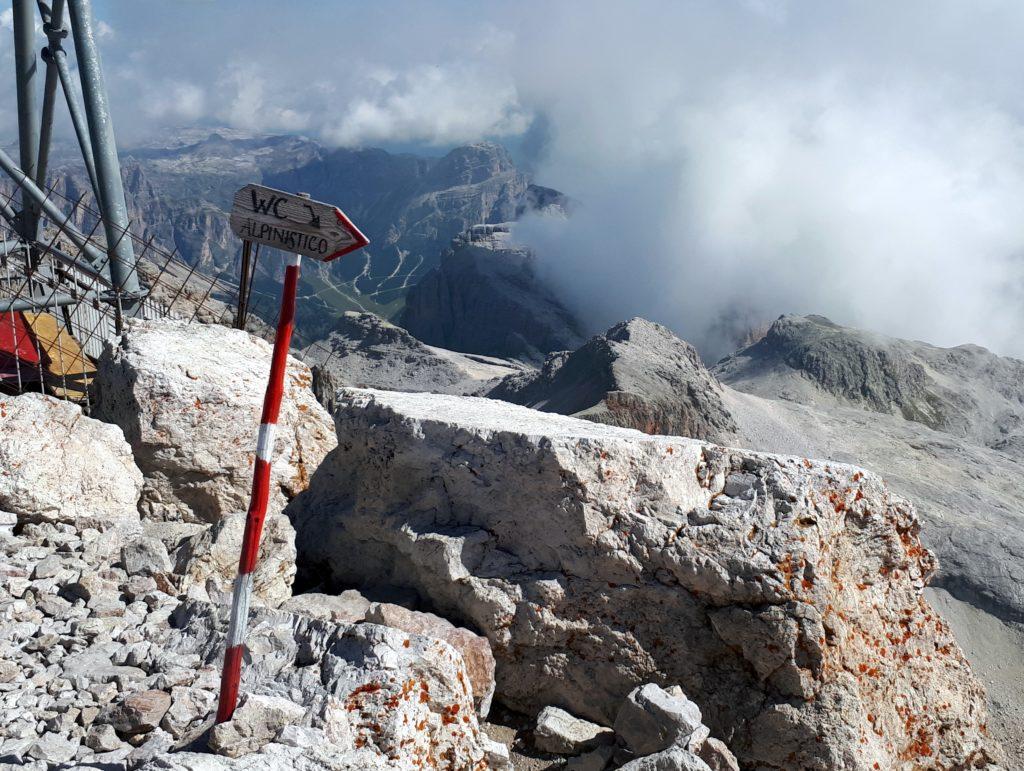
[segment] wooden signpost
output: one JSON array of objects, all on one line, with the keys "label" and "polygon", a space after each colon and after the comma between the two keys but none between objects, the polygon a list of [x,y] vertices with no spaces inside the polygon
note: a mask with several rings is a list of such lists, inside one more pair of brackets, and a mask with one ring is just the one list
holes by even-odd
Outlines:
[{"label": "wooden signpost", "polygon": [[292,253],[287,258],[281,306],[257,441],[252,491],[246,521],[237,576],[234,587],[216,721],[220,723],[230,719],[237,704],[248,612],[253,590],[253,579],[271,486],[271,471],[275,431],[283,395],[284,378],[294,321],[296,293],[301,255],[329,261],[367,245],[369,241],[340,210],[332,206],[310,200],[306,194],[292,194],[252,184],[236,192],[230,222],[233,232],[245,241],[259,243]]},{"label": "wooden signpost", "polygon": [[239,238],[323,261],[330,261],[367,245],[369,241],[338,207],[311,200],[303,194],[293,194],[250,183],[235,194],[230,220],[231,229]]}]

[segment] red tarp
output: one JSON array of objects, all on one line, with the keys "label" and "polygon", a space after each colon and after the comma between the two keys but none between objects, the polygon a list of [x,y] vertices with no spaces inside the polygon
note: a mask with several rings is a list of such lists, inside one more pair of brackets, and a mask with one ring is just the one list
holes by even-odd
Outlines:
[{"label": "red tarp", "polygon": [[40,355],[22,312],[9,311],[0,314],[0,381],[17,379],[20,374],[22,380],[38,380],[39,374]]}]

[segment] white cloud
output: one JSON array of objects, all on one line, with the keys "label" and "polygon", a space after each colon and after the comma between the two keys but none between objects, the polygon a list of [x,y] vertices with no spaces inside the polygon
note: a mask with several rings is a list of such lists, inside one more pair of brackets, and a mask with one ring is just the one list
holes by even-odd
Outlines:
[{"label": "white cloud", "polygon": [[330,141],[344,145],[386,141],[416,141],[434,144],[448,144],[474,141],[484,136],[500,137],[521,134],[529,125],[531,117],[519,104],[514,85],[506,77],[505,82],[498,81],[468,66],[418,66],[403,72],[379,71],[366,82],[372,93],[353,97],[336,125],[325,125],[324,136]]},{"label": "white cloud", "polygon": [[309,126],[310,118],[309,113],[295,106],[286,83],[271,81],[270,77],[257,66],[252,64],[237,63],[232,65],[216,84],[217,100],[220,105],[215,117],[231,126],[266,131],[292,132],[303,131]]},{"label": "white cloud", "polygon": [[206,99],[204,89],[197,84],[185,81],[161,80],[147,83],[147,87],[143,91],[142,98],[139,106],[143,114],[154,121],[180,123],[196,122],[206,115]]}]

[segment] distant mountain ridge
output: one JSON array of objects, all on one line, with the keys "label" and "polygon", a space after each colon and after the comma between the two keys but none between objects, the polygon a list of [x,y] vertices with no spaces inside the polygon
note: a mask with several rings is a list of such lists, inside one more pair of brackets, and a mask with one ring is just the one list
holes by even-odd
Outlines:
[{"label": "distant mountain ridge", "polygon": [[[401,309],[407,292],[435,266],[453,238],[475,224],[512,221],[528,210],[566,204],[561,192],[534,185],[502,146],[487,142],[458,147],[438,159],[377,149],[329,149],[301,136],[258,136],[220,128],[202,133],[195,130],[121,153],[126,192],[133,229],[169,249],[175,248],[185,261],[212,275],[236,276],[240,241],[229,230],[226,213],[236,189],[251,181],[291,191],[303,191],[342,208],[370,238],[371,246],[329,265],[305,261],[300,292],[298,329],[305,343],[325,334],[339,314],[348,310],[369,311],[391,318]],[[273,316],[282,270],[279,259],[262,259],[257,269],[256,311]],[[72,161],[54,165],[55,192],[72,200],[87,192],[85,203],[92,203],[87,179],[82,166]]]}]

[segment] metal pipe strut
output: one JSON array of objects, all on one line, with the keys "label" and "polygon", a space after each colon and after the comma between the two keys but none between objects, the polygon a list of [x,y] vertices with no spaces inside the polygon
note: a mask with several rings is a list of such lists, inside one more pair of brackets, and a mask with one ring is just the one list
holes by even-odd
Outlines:
[{"label": "metal pipe strut", "polygon": [[[19,154],[22,168],[29,177],[34,179],[38,156],[39,120],[36,87],[37,61],[35,47],[35,0],[12,0],[12,10],[16,79],[16,88],[19,134]],[[22,193],[21,236],[27,241],[35,240],[38,224],[39,208],[35,201]]]},{"label": "metal pipe strut", "polygon": [[54,0],[52,8],[47,7],[45,3],[39,0],[38,5],[43,22],[43,28],[48,40],[48,47],[43,49],[42,57],[46,64],[41,122],[39,138],[38,158],[35,176],[36,184],[41,187],[45,184],[48,167],[48,160],[51,142],[57,82],[59,77],[55,62],[48,54],[51,48],[60,48],[62,39],[67,35],[67,31],[63,28],[64,0]]},{"label": "metal pipe strut", "polygon": [[100,188],[96,173],[96,168],[88,125],[73,85],[67,59],[66,51],[62,48],[56,48],[48,47],[44,53],[44,59],[50,56],[56,67],[71,120],[82,155],[84,164],[97,200],[97,206],[102,212],[102,203],[100,199]]},{"label": "metal pipe strut", "polygon": [[131,238],[123,238],[128,231],[128,215],[113,127],[99,55],[94,35],[92,9],[89,0],[69,0],[68,5],[83,94],[83,98],[99,186],[97,191],[110,257],[111,282],[120,290],[122,307],[128,315],[133,315],[140,306],[140,290],[135,257]]},{"label": "metal pipe strut", "polygon": [[47,298],[19,298],[11,300],[0,300],[0,313],[6,313],[10,311],[29,311],[42,310],[47,308],[60,307],[74,305],[82,301],[101,299],[99,293],[92,293],[84,295],[74,295],[62,293],[56,293]]},{"label": "metal pipe strut", "polygon": [[107,261],[107,257],[92,244],[87,237],[70,224],[66,216],[27,175],[22,169],[17,166],[7,153],[0,149],[0,167],[21,189],[23,195],[34,201],[47,216],[86,256],[96,270]]}]

